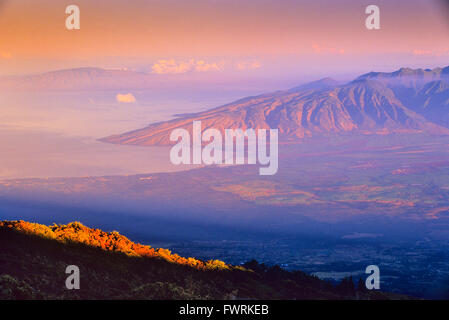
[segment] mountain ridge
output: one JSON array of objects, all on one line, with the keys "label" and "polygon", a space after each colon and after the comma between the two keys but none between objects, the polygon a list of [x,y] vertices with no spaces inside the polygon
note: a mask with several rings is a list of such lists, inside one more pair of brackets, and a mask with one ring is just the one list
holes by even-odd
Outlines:
[{"label": "mountain ridge", "polygon": [[[187,258],[181,257],[176,254],[172,254],[169,250],[161,248],[153,248],[147,245],[143,245],[131,241],[126,237],[115,231],[111,232],[105,232],[99,229],[93,229],[85,226],[79,222],[72,222],[65,225],[55,225],[49,226],[20,220],[18,221],[0,221],[0,228],[6,228],[27,234],[34,235],[58,241],[62,243],[72,242],[84,244],[104,250],[123,253],[129,256],[138,257],[147,257],[165,260],[168,262],[187,266],[201,270],[226,269],[231,269],[235,267],[218,260],[202,261],[191,257]],[[238,269],[244,270],[242,267]]]},{"label": "mountain ridge", "polygon": [[[99,141],[118,144],[127,144],[147,146],[154,145],[170,145],[175,143],[169,140],[170,132],[176,128],[182,128],[192,133],[192,121],[201,121],[203,130],[214,128],[222,132],[226,129],[278,129],[280,141],[298,141],[306,137],[351,133],[370,134],[384,134],[398,132],[423,132],[444,135],[449,135],[449,90],[443,70],[449,70],[449,67],[424,71],[420,69],[401,69],[390,74],[371,73],[363,75],[345,84],[341,84],[327,78],[287,90],[246,97],[224,105],[203,112],[193,113],[172,120],[150,124],[144,128],[103,138]],[[415,74],[427,73],[432,75],[431,80],[421,81]],[[418,101],[427,101],[428,107],[422,108]],[[406,75],[401,78],[396,75]],[[432,82],[436,89],[432,89]]]},{"label": "mountain ridge", "polygon": [[[128,299],[162,299],[166,300],[219,299],[391,299],[411,299],[404,295],[366,290],[360,281],[356,288],[351,277],[346,279],[336,286],[300,271],[289,272],[277,266],[269,267],[252,260],[243,266],[225,268],[217,267],[201,269],[159,258],[148,256],[136,256],[112,247],[94,246],[89,241],[99,241],[114,238],[109,244],[121,248],[129,248],[123,236],[119,236],[117,232],[107,233],[98,229],[91,229],[79,223],[49,226],[21,221],[1,221],[0,229],[0,299]],[[80,290],[68,290],[65,286],[67,275],[64,271],[68,265],[76,265],[80,271]],[[55,230],[58,237],[53,238]]]}]

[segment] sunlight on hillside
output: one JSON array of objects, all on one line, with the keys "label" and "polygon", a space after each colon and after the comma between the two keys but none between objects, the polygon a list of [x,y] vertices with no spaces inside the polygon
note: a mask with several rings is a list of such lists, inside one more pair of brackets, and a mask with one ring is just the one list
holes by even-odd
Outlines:
[{"label": "sunlight on hillside", "polygon": [[100,248],[104,250],[124,253],[129,256],[160,258],[172,263],[189,266],[201,270],[209,270],[238,268],[244,269],[240,267],[235,267],[228,265],[223,261],[217,260],[202,261],[191,257],[185,258],[171,252],[170,250],[161,248],[152,248],[151,246],[135,243],[130,240],[116,231],[110,232],[105,232],[99,229],[93,229],[85,226],[79,222],[72,222],[65,225],[59,225],[55,224],[51,226],[28,222],[20,220],[21,221],[0,221],[0,228],[5,227],[29,234],[55,240],[66,243],[70,242],[75,243],[81,243]]}]

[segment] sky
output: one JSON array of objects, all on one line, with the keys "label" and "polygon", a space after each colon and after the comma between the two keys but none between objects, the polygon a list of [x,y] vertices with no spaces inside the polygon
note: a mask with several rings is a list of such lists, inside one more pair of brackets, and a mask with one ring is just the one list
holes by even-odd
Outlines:
[{"label": "sky", "polygon": [[[352,75],[373,70],[390,71],[402,66],[411,67],[431,67],[449,65],[449,18],[441,0],[355,0],[325,1],[250,0],[246,1],[226,0],[95,0],[62,1],[58,0],[0,0],[0,75],[28,74],[60,69],[89,66],[137,70],[157,74],[201,74],[205,77],[243,77],[288,79],[303,76]],[[380,7],[380,30],[368,30],[365,26],[365,7],[374,3]],[[74,3],[80,7],[80,30],[67,30],[65,7]]]}]

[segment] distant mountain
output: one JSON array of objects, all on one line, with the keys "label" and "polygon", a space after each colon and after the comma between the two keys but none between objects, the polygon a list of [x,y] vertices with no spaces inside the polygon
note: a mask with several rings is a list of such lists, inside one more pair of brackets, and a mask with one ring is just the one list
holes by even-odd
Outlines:
[{"label": "distant mountain", "polygon": [[32,75],[16,76],[10,76],[0,77],[0,90],[80,90],[130,88],[145,88],[149,86],[150,82],[155,80],[149,74],[125,70],[109,70],[98,68],[85,67],[87,68],[81,68],[61,70]]},{"label": "distant mountain", "polygon": [[[277,266],[269,267],[252,261],[242,266],[232,266],[217,260],[205,262],[192,258],[182,258],[165,249],[156,249],[135,243],[116,232],[107,232],[86,227],[78,222],[61,225],[48,226],[22,221],[0,221],[0,299],[163,299],[167,300],[182,299],[188,300],[197,299],[357,299],[408,299],[403,295],[367,290],[362,286],[356,287],[349,277],[336,286],[300,271],[290,272]],[[81,276],[80,290],[67,290],[64,285],[67,275],[64,269],[69,265],[79,266]]]},{"label": "distant mountain", "polygon": [[449,66],[444,68],[426,69],[416,69],[404,68],[392,73],[388,73],[372,72],[361,76],[359,79],[368,79],[380,81],[393,91],[396,96],[401,102],[405,106],[426,118],[430,122],[449,128]]},{"label": "distant mountain", "polygon": [[168,145],[171,131],[176,128],[183,128],[191,132],[193,120],[202,120],[202,129],[215,128],[221,130],[235,128],[247,129],[270,128],[278,128],[280,140],[293,141],[306,137],[348,133],[373,134],[384,134],[396,132],[422,132],[445,135],[449,133],[449,100],[448,79],[449,67],[429,70],[403,68],[391,73],[372,72],[361,76],[345,85],[328,78],[290,89],[241,99],[231,103],[208,111],[185,115],[173,120],[151,124],[145,128],[104,138],[102,141],[111,143],[141,145]]},{"label": "distant mountain", "polygon": [[325,89],[330,88],[339,84],[339,82],[331,78],[327,77],[322,79],[308,83],[287,90],[293,92],[301,90],[310,90]]},{"label": "distant mountain", "polygon": [[421,83],[449,77],[449,66],[444,68],[424,69],[420,69],[402,68],[394,72],[389,73],[383,72],[372,72],[362,75],[357,79],[367,79],[388,80],[401,81],[405,83]]},{"label": "distant mountain", "polygon": [[205,81],[209,80],[208,85],[221,88],[223,81],[211,80],[211,73],[204,72],[173,74],[168,73],[164,74],[157,74],[149,71],[147,72],[130,70],[125,68],[121,69],[107,69],[91,67],[83,67],[81,68],[66,69],[34,74],[10,76],[0,76],[0,92],[9,91],[27,92],[40,91],[84,91],[107,90],[123,90],[127,89],[132,90],[167,90],[171,92],[176,89],[180,90],[184,86],[204,86]]}]

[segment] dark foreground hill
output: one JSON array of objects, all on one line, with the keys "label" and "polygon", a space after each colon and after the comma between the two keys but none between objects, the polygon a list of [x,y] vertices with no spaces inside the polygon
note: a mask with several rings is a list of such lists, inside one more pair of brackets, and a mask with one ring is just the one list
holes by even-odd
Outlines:
[{"label": "dark foreground hill", "polygon": [[[244,266],[233,266],[217,260],[203,261],[191,258],[183,258],[165,249],[156,249],[135,243],[116,232],[104,232],[100,230],[88,228],[77,222],[64,225],[48,226],[20,221],[2,221],[0,227],[0,299],[237,299],[241,298],[268,299],[400,299],[405,297],[387,293],[355,289],[351,281],[346,280],[336,286],[299,271],[289,272],[277,267],[267,267],[254,261],[248,263]],[[80,270],[80,290],[68,290],[65,286],[65,281],[68,276],[65,272],[67,265],[77,265]]]}]

